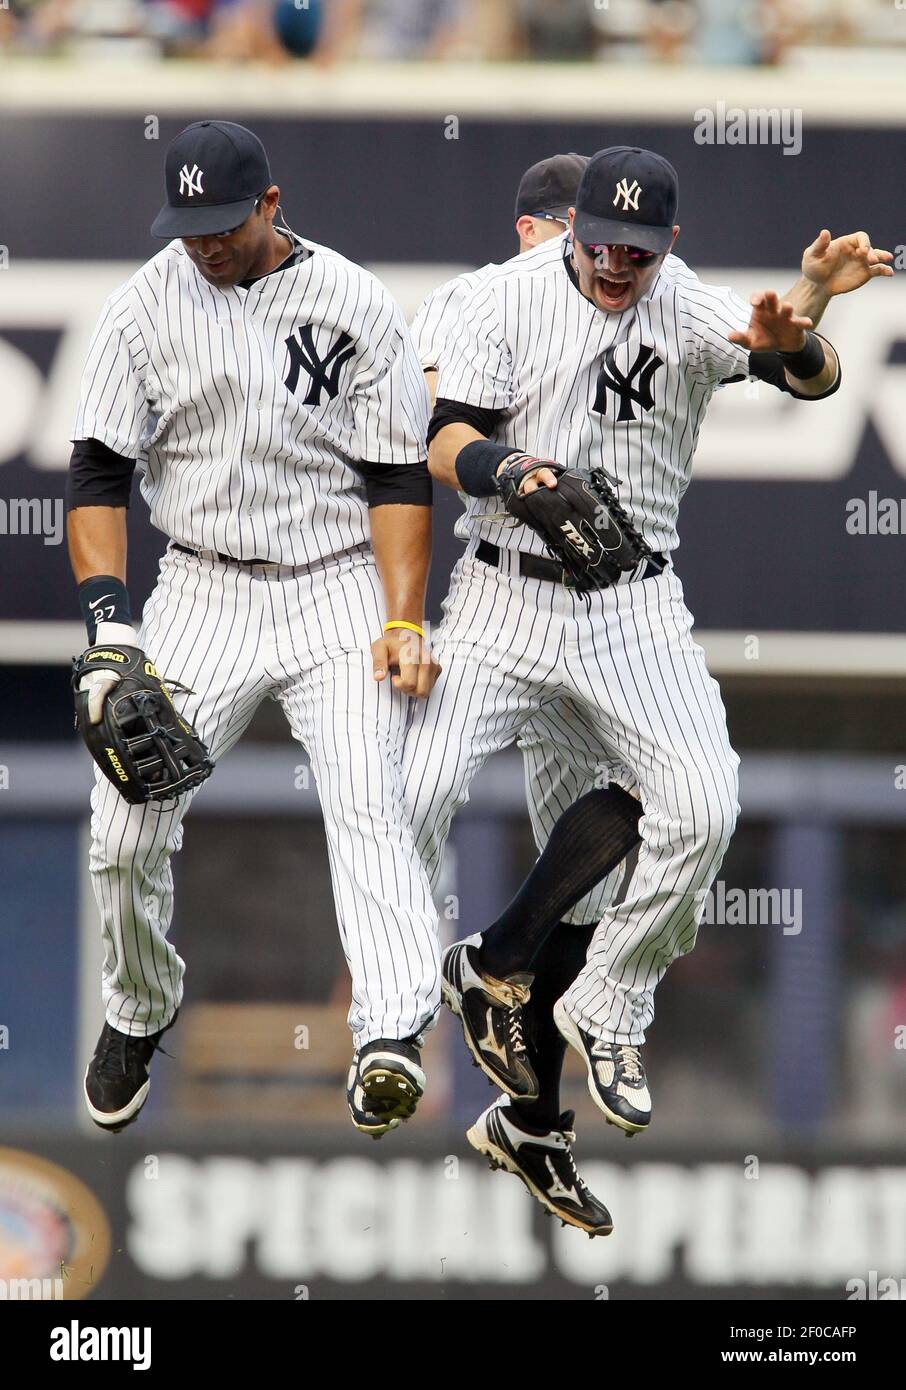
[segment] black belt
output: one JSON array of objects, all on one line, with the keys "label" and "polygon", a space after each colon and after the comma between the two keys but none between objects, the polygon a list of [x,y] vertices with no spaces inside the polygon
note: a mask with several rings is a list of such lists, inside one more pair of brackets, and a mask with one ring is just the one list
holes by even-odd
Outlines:
[{"label": "black belt", "polygon": [[[569,587],[573,587],[571,577],[563,567],[554,560],[523,552],[518,552],[519,574],[524,577],[562,583]],[[485,540],[480,540],[475,552],[476,557],[486,563],[499,567],[501,552],[499,547]],[[649,557],[644,569],[636,578],[643,580],[660,574],[666,566],[668,557],[661,553],[655,553]]]},{"label": "black belt", "polygon": [[[223,563],[239,565],[283,565],[283,562],[255,558],[251,559],[241,559],[221,552],[194,549],[171,540],[171,548],[193,557],[203,559],[214,555],[217,560]],[[367,549],[367,543],[363,542],[335,555],[295,567],[288,564],[282,567],[311,569],[322,567],[356,554]]]},{"label": "black belt", "polygon": [[257,565],[270,564],[275,562],[260,559],[240,560],[233,556],[219,552],[208,551],[202,552],[172,541],[172,548],[195,558],[201,558],[205,555],[215,555],[218,561],[225,563],[248,565]]}]

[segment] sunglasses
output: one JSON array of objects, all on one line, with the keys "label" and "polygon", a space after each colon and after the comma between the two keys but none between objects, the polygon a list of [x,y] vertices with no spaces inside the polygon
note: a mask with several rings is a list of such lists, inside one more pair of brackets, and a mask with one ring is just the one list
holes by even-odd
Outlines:
[{"label": "sunglasses", "polygon": [[626,245],[596,244],[586,244],[585,249],[594,259],[602,252],[610,253],[615,250],[622,249],[629,261],[633,264],[642,267],[649,265],[655,260],[660,253]]}]

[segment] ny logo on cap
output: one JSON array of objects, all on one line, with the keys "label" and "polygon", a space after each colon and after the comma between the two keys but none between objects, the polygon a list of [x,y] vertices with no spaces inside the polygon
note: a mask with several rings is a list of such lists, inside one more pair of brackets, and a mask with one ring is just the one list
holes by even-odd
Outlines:
[{"label": "ny logo on cap", "polygon": [[180,172],[179,193],[181,197],[184,193],[191,198],[195,193],[202,194],[203,190],[202,184],[203,172],[196,163],[190,171],[185,163]]},{"label": "ny logo on cap", "polygon": [[621,197],[623,201],[621,210],[625,211],[631,208],[638,211],[639,207],[638,200],[642,190],[635,178],[630,186],[624,176],[616,186],[613,205],[617,206]]}]

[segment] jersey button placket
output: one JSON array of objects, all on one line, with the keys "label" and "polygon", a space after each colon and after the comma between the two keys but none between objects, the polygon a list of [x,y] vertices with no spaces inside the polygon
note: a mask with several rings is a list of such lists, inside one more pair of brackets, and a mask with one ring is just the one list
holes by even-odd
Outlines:
[{"label": "jersey button placket", "polygon": [[[252,516],[251,496],[246,499],[244,466],[246,462],[255,462],[255,457],[249,446],[250,424],[250,409],[254,406],[254,430],[256,437],[260,435],[260,422],[259,413],[264,407],[261,391],[262,384],[256,371],[252,349],[252,339],[254,335],[254,323],[250,323],[258,296],[250,290],[244,293],[241,315],[245,347],[247,388],[244,394],[244,408],[242,438],[239,464],[243,472],[243,491],[240,512],[240,527],[242,515]],[[256,554],[260,551],[253,544],[252,548]]]}]

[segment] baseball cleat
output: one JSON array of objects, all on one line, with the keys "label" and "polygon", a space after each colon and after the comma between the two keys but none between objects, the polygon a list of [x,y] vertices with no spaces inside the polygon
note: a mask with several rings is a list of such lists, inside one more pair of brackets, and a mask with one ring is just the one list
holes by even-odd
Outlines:
[{"label": "baseball cleat", "polygon": [[118,1132],[136,1119],[150,1092],[150,1064],[155,1052],[160,1049],[160,1038],[176,1023],[178,1008],[170,1023],[155,1034],[132,1037],[115,1029],[105,1022],[93,1056],[87,1067],[84,1082],[84,1095],[90,1116],[98,1126],[111,1132]]},{"label": "baseball cleat", "polygon": [[541,1131],[527,1128],[520,1121],[506,1098],[500,1098],[481,1115],[467,1132],[468,1143],[487,1158],[492,1169],[501,1168],[517,1176],[547,1212],[593,1236],[610,1234],[613,1228],[611,1214],[588,1188],[578,1173],[572,1152],[574,1113],[569,1111],[560,1116],[561,1130]]},{"label": "baseball cleat", "polygon": [[561,998],[554,1004],[553,1015],[554,1021],[563,1038],[579,1053],[586,1065],[588,1076],[588,1090],[594,1102],[609,1122],[620,1128],[629,1136],[645,1131],[650,1124],[651,1104],[644,1067],[638,1049],[631,1046],[600,1041],[569,1017]]},{"label": "baseball cleat", "polygon": [[443,1000],[461,1022],[465,1041],[473,1059],[492,1083],[514,1098],[535,1099],[538,1094],[538,1082],[528,1057],[523,1031],[522,1009],[529,999],[530,975],[513,975],[502,981],[482,971],[478,958],[481,936],[475,934],[445,949],[441,958]]},{"label": "baseball cleat", "polygon": [[354,1056],[348,1077],[347,1100],[350,1116],[355,1127],[377,1139],[412,1116],[425,1088],[426,1078],[420,1064],[420,1053],[410,1040],[379,1039],[368,1043]]}]

